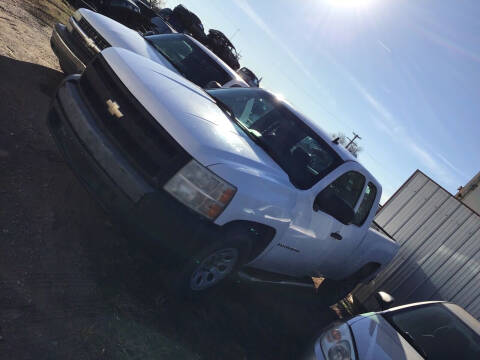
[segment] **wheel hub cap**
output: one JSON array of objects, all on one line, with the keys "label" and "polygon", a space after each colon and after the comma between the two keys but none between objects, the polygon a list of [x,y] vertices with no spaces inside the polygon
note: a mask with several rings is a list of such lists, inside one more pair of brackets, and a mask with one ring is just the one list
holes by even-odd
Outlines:
[{"label": "wheel hub cap", "polygon": [[203,290],[216,284],[223,279],[230,273],[231,273],[238,259],[238,250],[234,248],[227,248],[216,251],[202,260],[191,276],[190,285],[191,289],[195,291]]}]

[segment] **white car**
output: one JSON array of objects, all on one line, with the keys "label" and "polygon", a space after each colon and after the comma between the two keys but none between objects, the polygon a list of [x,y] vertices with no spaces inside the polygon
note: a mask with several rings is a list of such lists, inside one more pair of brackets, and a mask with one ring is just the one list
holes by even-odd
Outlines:
[{"label": "white car", "polygon": [[248,87],[247,83],[232,69],[210,50],[193,38],[185,34],[164,34],[144,36],[112,19],[87,9],[81,8],[72,15],[66,25],[57,23],[53,29],[51,39],[51,47],[58,58],[61,66],[66,74],[81,73],[96,54],[102,50],[111,46],[124,48],[165,66],[185,77],[197,85],[205,88],[213,81],[224,87]]},{"label": "white car", "polygon": [[398,249],[396,242],[369,228],[381,197],[381,185],[352,155],[327,135],[318,125],[266,90],[255,88],[228,88],[204,90],[157,63],[124,49],[108,48],[92,61],[81,76],[67,77],[58,90],[49,118],[50,129],[66,159],[82,181],[111,213],[121,218],[123,223],[139,229],[140,238],[147,238],[186,261],[179,284],[192,293],[211,288],[243,265],[263,272],[301,280],[313,276],[328,278],[324,283],[339,300],[359,282],[369,280],[392,259]]},{"label": "white car", "polygon": [[[322,333],[308,351],[305,360],[419,360],[423,359],[434,360],[476,360],[480,359],[480,322],[459,306],[448,302],[438,301],[428,301],[400,306],[385,311],[368,313],[357,316],[346,322],[335,323]],[[383,297],[389,297],[384,292]]]}]

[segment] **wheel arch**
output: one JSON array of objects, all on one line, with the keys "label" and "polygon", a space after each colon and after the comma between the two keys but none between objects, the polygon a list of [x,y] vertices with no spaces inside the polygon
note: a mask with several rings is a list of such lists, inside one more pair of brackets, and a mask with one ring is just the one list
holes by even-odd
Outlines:
[{"label": "wheel arch", "polygon": [[222,226],[226,236],[230,237],[234,237],[238,236],[242,238],[246,238],[250,240],[251,245],[247,261],[250,262],[261,254],[268,246],[275,236],[276,232],[275,228],[261,223],[245,220],[236,220],[225,224]]}]

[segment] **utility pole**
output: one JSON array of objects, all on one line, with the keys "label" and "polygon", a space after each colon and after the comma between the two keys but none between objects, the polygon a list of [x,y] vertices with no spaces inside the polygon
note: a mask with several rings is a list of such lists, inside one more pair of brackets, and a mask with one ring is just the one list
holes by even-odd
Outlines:
[{"label": "utility pole", "polygon": [[240,30],[241,29],[237,28],[230,38],[231,41],[235,36]]},{"label": "utility pole", "polygon": [[347,138],[348,141],[349,139],[349,143],[346,145],[346,149],[348,149],[352,143],[356,145],[354,142],[357,138],[360,140],[362,139],[359,135],[354,132],[352,132],[354,136],[353,139],[351,139]]}]

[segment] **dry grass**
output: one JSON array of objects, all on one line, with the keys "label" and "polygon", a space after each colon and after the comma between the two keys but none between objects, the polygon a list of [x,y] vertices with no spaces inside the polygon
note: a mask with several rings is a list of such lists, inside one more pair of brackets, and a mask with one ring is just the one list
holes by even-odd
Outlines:
[{"label": "dry grass", "polygon": [[25,0],[24,4],[27,11],[31,13],[38,22],[42,25],[52,27],[56,22],[66,23],[74,10],[65,0]]}]

